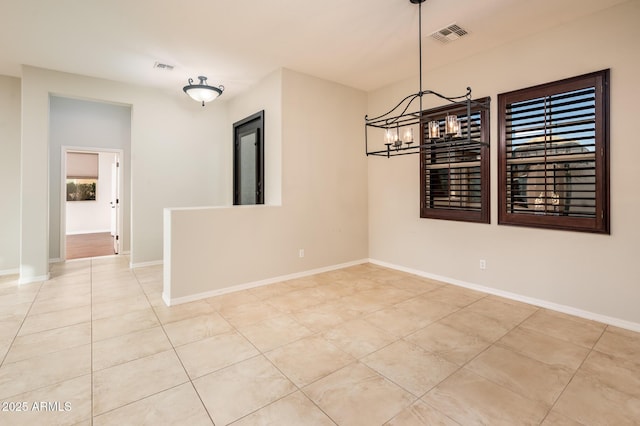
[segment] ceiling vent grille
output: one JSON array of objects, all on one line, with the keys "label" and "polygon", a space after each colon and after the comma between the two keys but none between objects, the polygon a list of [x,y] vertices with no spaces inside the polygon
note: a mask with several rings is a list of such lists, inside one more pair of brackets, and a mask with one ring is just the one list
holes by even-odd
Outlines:
[{"label": "ceiling vent grille", "polygon": [[158,62],[155,62],[154,67],[155,68],[163,70],[170,71],[174,69],[174,66],[172,65],[167,64]]},{"label": "ceiling vent grille", "polygon": [[430,37],[442,43],[448,43],[456,40],[468,34],[466,30],[454,23],[431,34]]}]

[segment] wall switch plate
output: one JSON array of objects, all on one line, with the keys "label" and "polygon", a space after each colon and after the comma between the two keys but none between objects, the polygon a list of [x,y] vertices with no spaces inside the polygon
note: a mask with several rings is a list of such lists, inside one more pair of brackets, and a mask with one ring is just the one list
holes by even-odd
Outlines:
[{"label": "wall switch plate", "polygon": [[304,249],[299,249],[299,258],[304,258],[305,254]]},{"label": "wall switch plate", "polygon": [[484,259],[480,259],[479,264],[479,266],[481,270],[485,270],[487,267],[486,260]]}]

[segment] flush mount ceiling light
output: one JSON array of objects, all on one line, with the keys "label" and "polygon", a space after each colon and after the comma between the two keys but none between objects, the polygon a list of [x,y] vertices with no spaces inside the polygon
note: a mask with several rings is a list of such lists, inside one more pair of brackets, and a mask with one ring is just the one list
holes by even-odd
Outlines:
[{"label": "flush mount ceiling light", "polygon": [[[467,87],[466,93],[460,96],[445,96],[431,90],[423,90],[422,73],[422,4],[427,0],[408,0],[413,4],[417,4],[419,9],[418,39],[419,55],[419,92],[407,96],[388,112],[379,116],[371,118],[365,115],[365,148],[367,156],[371,155],[388,157],[426,152],[436,144],[441,143],[453,144],[464,143],[479,143],[483,145],[489,145],[483,141],[472,140],[471,136],[473,124],[470,120],[472,107],[489,108],[488,102],[484,103],[473,101],[471,97],[471,88]],[[466,108],[466,122],[462,123],[455,114],[448,114],[444,120],[428,121],[423,107],[423,95],[433,95],[451,103]],[[386,148],[369,150],[369,131],[381,135]],[[419,110],[409,112],[412,104],[417,98],[419,102]],[[414,144],[414,127],[418,128],[420,135],[418,139],[419,143]]]},{"label": "flush mount ceiling light", "polygon": [[224,90],[224,86],[221,85],[217,87],[211,86],[207,84],[207,77],[203,76],[198,76],[199,84],[194,84],[193,79],[189,78],[188,81],[189,84],[183,87],[183,91],[193,99],[201,103],[204,108],[206,102],[209,102],[215,99],[222,94]]}]

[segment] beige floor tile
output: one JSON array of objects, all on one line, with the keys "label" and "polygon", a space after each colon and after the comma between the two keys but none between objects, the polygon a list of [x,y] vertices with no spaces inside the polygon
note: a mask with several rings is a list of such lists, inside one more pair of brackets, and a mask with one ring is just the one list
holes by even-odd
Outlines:
[{"label": "beige floor tile", "polygon": [[345,352],[350,354],[356,358],[360,358],[378,350],[397,340],[397,337],[381,329],[362,319],[357,319],[345,323],[327,331],[323,335],[326,340]]},{"label": "beige floor tile", "polygon": [[13,290],[8,294],[0,294],[0,309],[14,305],[18,305],[28,303],[32,303],[36,298],[38,292],[30,291],[26,292],[17,290]]},{"label": "beige floor tile", "polygon": [[173,349],[102,370],[93,373],[93,414],[98,415],[184,383],[189,380]]},{"label": "beige floor tile", "polygon": [[259,302],[264,299],[259,298],[253,294],[253,289],[250,290],[238,291],[218,296],[205,299],[206,302],[210,305],[216,310],[219,310],[223,308],[228,308],[248,303],[252,303]]},{"label": "beige floor tile", "polygon": [[87,305],[91,303],[91,295],[88,291],[86,294],[76,294],[72,296],[66,296],[43,299],[36,298],[30,311],[30,315],[42,314],[75,308]]},{"label": "beige floor tile", "polygon": [[22,324],[22,320],[18,319],[17,320],[7,321],[0,321],[0,341],[7,341],[12,342],[16,336]]},{"label": "beige floor tile", "polygon": [[256,301],[259,300],[264,300],[269,298],[287,293],[296,289],[286,282],[279,282],[281,283],[276,283],[262,286],[254,288],[248,290],[249,293],[256,297]]},{"label": "beige floor tile", "polygon": [[141,295],[131,298],[126,298],[99,303],[92,303],[92,319],[99,319],[125,315],[131,312],[147,309],[150,305],[145,295]]},{"label": "beige floor tile", "polygon": [[601,382],[590,374],[579,371],[563,393],[554,407],[555,411],[580,423],[587,425],[637,425],[640,421],[640,399],[612,388]]},{"label": "beige floor tile", "polygon": [[640,363],[640,333],[633,335],[623,334],[606,331],[605,332],[595,346],[595,350],[621,358]]},{"label": "beige floor tile", "polygon": [[139,284],[135,281],[124,283],[118,286],[110,286],[102,288],[98,290],[94,289],[91,294],[92,298],[92,303],[97,304],[106,303],[119,300],[126,298],[145,297],[146,296]]},{"label": "beige floor tile", "polygon": [[487,296],[487,294],[457,286],[451,285],[444,285],[426,294],[428,299],[435,302],[438,302],[456,306],[460,308],[464,307],[478,300]]},{"label": "beige floor tile", "polygon": [[460,424],[428,405],[421,401],[417,401],[416,403],[408,407],[386,424],[384,426],[458,426]]},{"label": "beige floor tile", "polygon": [[261,351],[265,352],[299,339],[313,334],[313,332],[302,325],[290,316],[284,315],[277,317],[271,318],[258,323],[246,326],[238,327],[238,331],[244,335],[253,345]]},{"label": "beige floor tile", "polygon": [[632,359],[613,356],[596,351],[592,351],[587,358],[580,370],[586,373],[588,373],[602,383],[610,387],[629,394],[640,399],[640,352]]},{"label": "beige floor tile", "polygon": [[464,332],[452,327],[439,323],[435,323],[405,338],[409,342],[416,344],[426,350],[458,365],[462,365],[490,346],[491,343],[483,339],[478,335]]},{"label": "beige floor tile", "polygon": [[333,301],[334,305],[358,314],[359,315],[363,315],[388,307],[388,305],[382,302],[363,299],[359,297],[360,290],[350,295],[342,297]]},{"label": "beige floor tile", "polygon": [[298,386],[301,387],[329,374],[354,361],[353,357],[339,349],[320,336],[310,336],[276,349],[265,354],[274,364],[283,373]]},{"label": "beige floor tile", "polygon": [[494,296],[487,296],[469,305],[466,310],[480,314],[496,320],[507,327],[512,328],[519,324],[539,309],[539,308],[529,305],[512,301],[506,302]]},{"label": "beige floor tile", "polygon": [[87,305],[81,307],[52,312],[38,315],[28,315],[19,331],[18,335],[25,335],[53,329],[72,325],[86,322],[91,320],[91,306]]},{"label": "beige floor tile", "polygon": [[295,392],[233,423],[233,426],[275,425],[282,426],[335,426],[334,422],[316,406],[301,392]]},{"label": "beige floor tile", "polygon": [[609,332],[626,336],[632,338],[636,339],[640,338],[640,331],[634,331],[622,328],[609,325],[608,325],[606,329],[607,332]]},{"label": "beige floor tile", "polygon": [[454,313],[439,321],[440,324],[447,325],[468,334],[475,335],[486,341],[494,342],[502,337],[514,327],[501,323],[500,321],[477,313],[472,311],[467,308],[463,309]]},{"label": "beige floor tile", "polygon": [[545,309],[540,309],[522,323],[522,327],[577,344],[588,348],[592,348],[602,334],[606,326],[603,324],[556,312]]},{"label": "beige floor tile", "polygon": [[344,309],[334,301],[311,307],[300,311],[294,312],[290,315],[298,322],[314,332],[322,332],[334,327],[345,322],[356,318],[360,316],[359,312]]},{"label": "beige floor tile", "polygon": [[283,397],[296,391],[296,387],[266,359],[262,355],[253,358],[197,379],[193,383],[215,424],[219,426],[228,424]]},{"label": "beige floor tile", "polygon": [[186,383],[175,387],[124,406],[96,417],[92,420],[95,426],[104,426],[111,425],[116,426],[127,425],[177,425],[204,426],[213,424],[191,383]]},{"label": "beige floor tile", "polygon": [[12,322],[17,321],[22,322],[25,318],[31,306],[31,302],[30,302],[7,306],[0,308],[0,322]]},{"label": "beige floor tile", "polygon": [[541,424],[541,426],[583,426],[582,424],[561,414],[558,413],[554,410],[548,413],[548,414],[544,420]]},{"label": "beige floor tile", "polygon": [[407,275],[407,276],[400,278],[397,280],[389,281],[389,285],[390,284],[395,287],[412,293],[416,295],[422,294],[436,289],[443,286],[443,283],[439,283],[429,279],[415,276]]},{"label": "beige floor tile", "polygon": [[495,344],[498,346],[505,347],[547,364],[575,370],[581,365],[589,352],[587,348],[528,329],[517,327],[508,333]]},{"label": "beige floor tile", "polygon": [[92,367],[93,371],[96,371],[111,367],[171,349],[172,346],[161,327],[155,327],[108,339],[94,342],[92,346],[93,360]]},{"label": "beige floor tile", "polygon": [[166,324],[202,315],[210,314],[215,312],[215,308],[204,300],[200,300],[192,302],[168,307],[164,303],[161,305],[154,305],[153,308],[161,323]]},{"label": "beige floor tile", "polygon": [[364,317],[364,320],[389,333],[397,337],[403,337],[413,333],[422,328],[432,323],[432,320],[419,315],[411,311],[404,310],[395,306],[391,306],[372,313]]},{"label": "beige floor tile", "polygon": [[129,312],[118,316],[92,320],[92,338],[94,342],[111,338],[154,327],[159,326],[160,324],[152,308],[148,307],[141,310]]},{"label": "beige floor tile", "polygon": [[217,312],[213,312],[208,314],[166,324],[164,328],[174,346],[178,346],[200,340],[220,334],[232,331],[233,327],[223,318]]},{"label": "beige floor tile", "polygon": [[4,362],[7,363],[14,362],[66,349],[84,345],[91,343],[91,326],[90,322],[64,327],[54,329],[17,337],[10,349]]},{"label": "beige floor tile", "polygon": [[234,331],[217,335],[178,347],[176,351],[189,375],[193,379],[255,356],[260,353],[253,345],[237,332]]},{"label": "beige floor tile", "polygon": [[69,284],[60,284],[58,283],[49,285],[49,282],[45,282],[38,293],[37,300],[40,302],[52,299],[67,297],[72,297],[80,295],[90,297],[91,291],[91,286],[89,281],[85,282],[81,282]]},{"label": "beige floor tile", "polygon": [[41,355],[17,362],[4,364],[0,367],[0,399],[5,401],[9,397],[82,376],[90,373],[91,356],[90,345],[85,345],[48,354]]},{"label": "beige floor tile", "polygon": [[391,285],[385,285],[372,289],[363,291],[358,293],[357,296],[364,300],[367,300],[373,303],[378,303],[384,305],[393,305],[416,297],[415,293],[405,290],[400,289]]},{"label": "beige floor tile", "polygon": [[153,266],[140,267],[133,270],[134,275],[140,284],[143,284],[151,282],[162,282],[163,279],[164,269],[163,265],[151,265]]},{"label": "beige floor tile", "polygon": [[465,368],[528,399],[538,401],[551,407],[570,380],[574,371],[561,367],[553,366],[532,359],[513,351],[496,346],[492,346],[466,365]]},{"label": "beige floor tile", "polygon": [[233,306],[224,306],[217,311],[228,321],[228,322],[237,327],[247,325],[254,324],[267,319],[282,315],[282,312],[265,302],[254,302]]},{"label": "beige floor tile", "polygon": [[409,313],[416,315],[423,323],[426,322],[430,323],[435,322],[454,313],[460,309],[458,306],[437,301],[430,300],[429,295],[433,292],[429,292],[395,305],[395,307]]},{"label": "beige floor tile", "polygon": [[425,395],[422,400],[444,414],[463,425],[474,425],[478,424],[511,426],[516,425],[538,425],[546,415],[548,408],[543,404],[525,398],[511,391],[465,369],[461,369]]},{"label": "beige floor tile", "polygon": [[332,297],[328,297],[324,292],[319,291],[314,287],[310,287],[310,288],[298,289],[291,291],[266,299],[266,303],[272,306],[276,309],[282,312],[289,313],[297,311],[327,302],[336,298],[336,296]]},{"label": "beige floor tile", "polygon": [[16,412],[6,411],[0,412],[0,420],[2,424],[15,426],[22,425],[45,425],[49,426],[58,425],[73,425],[83,420],[91,418],[91,375],[89,374],[77,378],[61,382],[19,395],[10,398],[11,402],[21,402],[26,411]]},{"label": "beige floor tile", "polygon": [[303,389],[304,393],[338,424],[343,425],[367,425],[382,424],[394,417],[417,399],[413,395],[387,380],[371,369],[360,363],[353,363],[308,386]]},{"label": "beige floor tile", "polygon": [[415,345],[404,341],[398,341],[362,359],[361,362],[373,369],[383,376],[415,395],[419,397],[457,370],[459,366],[430,353]]}]

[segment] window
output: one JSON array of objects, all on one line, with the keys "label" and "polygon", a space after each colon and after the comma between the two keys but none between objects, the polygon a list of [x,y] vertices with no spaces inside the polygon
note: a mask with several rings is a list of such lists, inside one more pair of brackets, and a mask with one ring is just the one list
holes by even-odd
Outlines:
[{"label": "window", "polygon": [[[422,115],[423,147],[420,154],[421,197],[421,217],[486,223],[490,222],[489,195],[489,97],[473,101],[469,114],[466,103],[458,103],[424,111]],[[454,114],[458,117],[461,137],[432,140],[428,138],[428,129],[426,123],[437,121],[444,134],[446,116]],[[466,139],[467,129],[470,129],[471,143]]]},{"label": "window", "polygon": [[264,204],[264,111],[261,111],[233,124],[234,134],[234,205],[241,205]]},{"label": "window", "polygon": [[581,76],[498,95],[499,124],[499,224],[517,225],[590,232],[609,233],[608,156],[608,139],[609,69]]}]

